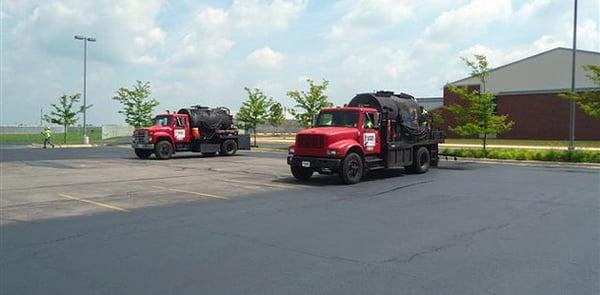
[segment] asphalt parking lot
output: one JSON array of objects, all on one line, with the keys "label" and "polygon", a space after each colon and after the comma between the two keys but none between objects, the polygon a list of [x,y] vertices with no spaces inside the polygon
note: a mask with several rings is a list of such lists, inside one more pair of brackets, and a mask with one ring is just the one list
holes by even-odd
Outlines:
[{"label": "asphalt parking lot", "polygon": [[600,252],[600,170],[589,168],[499,165],[443,160],[439,167],[423,175],[406,175],[400,170],[372,174],[368,180],[353,186],[342,185],[335,176],[318,176],[309,183],[299,183],[291,177],[283,154],[247,152],[235,157],[203,157],[187,154],[168,161],[134,159],[130,149],[79,149],[70,154],[64,152],[20,150],[3,151],[1,173],[0,294],[408,294],[600,294],[599,276]]}]

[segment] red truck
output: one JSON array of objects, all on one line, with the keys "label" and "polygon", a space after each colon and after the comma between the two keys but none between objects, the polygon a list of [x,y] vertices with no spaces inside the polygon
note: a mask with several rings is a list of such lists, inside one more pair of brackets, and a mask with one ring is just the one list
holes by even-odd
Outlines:
[{"label": "red truck", "polygon": [[373,93],[358,94],[345,107],[325,108],[315,118],[312,128],[298,132],[294,144],[290,146],[287,161],[295,178],[305,182],[316,172],[323,174],[338,174],[344,183],[351,184],[359,182],[368,171],[402,167],[413,173],[424,173],[432,166],[436,166],[438,162],[438,144],[444,142],[445,134],[441,131],[431,129],[429,120],[422,114],[421,109],[413,96],[404,93],[396,94],[386,90]]},{"label": "red truck", "polygon": [[237,150],[250,150],[250,139],[248,135],[240,135],[233,125],[233,119],[228,108],[223,107],[213,108],[198,106],[193,106],[189,108],[184,108],[175,113],[158,114],[153,120],[153,125],[149,127],[136,129],[133,134],[132,145],[137,156],[142,159],[147,159],[154,153],[157,159],[169,159],[174,153],[186,151],[197,152],[211,156],[218,154],[224,156],[236,155]]}]

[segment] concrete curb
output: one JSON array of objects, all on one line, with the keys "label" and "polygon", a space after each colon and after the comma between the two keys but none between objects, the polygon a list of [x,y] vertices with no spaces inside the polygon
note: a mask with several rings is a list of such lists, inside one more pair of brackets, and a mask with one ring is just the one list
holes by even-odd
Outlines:
[{"label": "concrete curb", "polygon": [[455,160],[452,159],[456,158],[456,161],[469,162],[491,164],[511,165],[524,166],[540,167],[563,168],[581,168],[596,169],[600,170],[600,163],[567,162],[536,161],[526,160],[507,160],[497,159],[477,158],[455,157],[450,157],[446,160],[445,155],[439,159],[450,162]]},{"label": "concrete curb", "polygon": [[[60,149],[67,148],[88,148],[101,146],[102,145],[94,144],[67,144],[63,145],[59,144],[55,144],[55,148],[62,148]],[[37,148],[42,149],[44,145],[40,144],[32,144],[27,147],[33,148]],[[48,149],[52,149],[51,145]]]}]

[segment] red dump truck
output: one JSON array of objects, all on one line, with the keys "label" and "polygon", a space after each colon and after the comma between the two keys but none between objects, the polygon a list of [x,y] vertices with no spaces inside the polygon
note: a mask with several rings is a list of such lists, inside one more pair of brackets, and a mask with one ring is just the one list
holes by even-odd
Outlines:
[{"label": "red dump truck", "polygon": [[322,174],[338,174],[343,182],[350,184],[358,183],[368,171],[402,167],[412,173],[424,173],[432,166],[436,166],[438,162],[438,144],[444,142],[445,134],[441,131],[433,130],[421,113],[420,107],[413,96],[404,93],[396,94],[386,90],[373,93],[358,94],[345,107],[328,108],[321,110],[314,120],[313,127],[297,133],[295,143],[289,147],[289,155],[287,159],[294,177],[305,182],[316,172]]},{"label": "red dump truck", "polygon": [[228,108],[223,107],[213,108],[198,106],[193,106],[189,108],[184,108],[175,113],[168,113],[157,115],[153,120],[153,125],[149,127],[136,129],[133,134],[132,145],[137,156],[142,159],[148,159],[153,153],[157,159],[169,159],[174,153],[186,151],[197,152],[211,156],[218,154],[222,156],[228,156],[236,154],[237,150],[250,150],[250,139],[248,135],[240,135],[233,125],[233,119]]}]

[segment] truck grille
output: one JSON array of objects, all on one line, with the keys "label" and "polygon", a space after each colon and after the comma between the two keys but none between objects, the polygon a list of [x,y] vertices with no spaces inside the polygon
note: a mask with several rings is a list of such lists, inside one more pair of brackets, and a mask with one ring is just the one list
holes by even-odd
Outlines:
[{"label": "truck grille", "polygon": [[304,134],[300,134],[302,135],[297,135],[296,142],[296,146],[300,148],[323,148],[325,144],[325,139],[324,135]]},{"label": "truck grille", "polygon": [[143,131],[138,131],[134,132],[134,143],[147,143],[148,141],[148,139],[147,132]]}]

